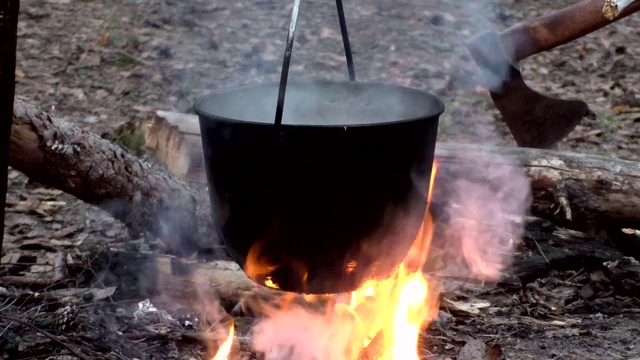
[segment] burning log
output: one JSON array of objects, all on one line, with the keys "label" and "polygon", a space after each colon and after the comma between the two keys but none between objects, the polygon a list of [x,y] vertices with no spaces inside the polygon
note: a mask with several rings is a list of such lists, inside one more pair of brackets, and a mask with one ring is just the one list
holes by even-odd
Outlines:
[{"label": "burning log", "polygon": [[[233,315],[263,316],[267,310],[289,304],[296,304],[312,310],[321,310],[330,299],[324,296],[309,296],[287,293],[260,286],[247,277],[237,263],[227,260],[216,260],[208,261],[180,258],[168,255],[156,255],[116,250],[103,253],[97,257],[102,264],[95,267],[99,271],[110,274],[106,278],[111,279],[114,283],[107,283],[118,287],[121,296],[142,296],[154,298],[160,301],[166,300],[167,306],[173,305],[195,307],[217,303],[226,311]],[[185,300],[191,302],[185,305]]]},{"label": "burning log", "polygon": [[167,255],[154,255],[121,251],[114,251],[99,257],[104,260],[103,270],[108,271],[121,289],[126,289],[138,295],[153,297],[158,296],[175,299],[185,299],[220,300],[222,306],[230,311],[239,304],[248,306],[241,310],[251,313],[257,312],[258,307],[251,307],[261,301],[268,301],[277,298],[279,293],[268,288],[260,287],[247,277],[235,262],[223,260],[216,260],[207,262],[178,258]]},{"label": "burning log", "polygon": [[[219,300],[221,306],[230,312],[255,315],[263,314],[263,305],[276,304],[277,300],[294,300],[282,292],[259,286],[249,279],[235,262],[227,260],[199,261],[174,257],[167,255],[155,255],[122,251],[114,251],[97,256],[104,265],[95,267],[96,271],[109,272],[108,280],[105,286],[118,286],[120,296],[140,296],[153,297],[158,296],[169,299],[210,300]],[[615,288],[625,294],[635,294],[640,288],[639,276],[633,274],[640,274],[640,266],[634,258],[626,258],[618,251],[600,244],[592,238],[580,233],[563,230],[556,230],[548,235],[549,240],[525,238],[525,246],[532,255],[517,255],[509,272],[521,279],[520,286],[543,276],[551,269],[561,271],[580,268],[597,269],[605,269],[607,274]],[[361,354],[362,359],[370,357],[383,340],[377,335]],[[540,230],[540,222],[534,221],[530,227],[531,231]],[[318,307],[325,303],[317,302]],[[323,300],[320,296],[314,300]],[[510,281],[507,277],[502,281]],[[299,303],[311,304],[303,301]]]}]

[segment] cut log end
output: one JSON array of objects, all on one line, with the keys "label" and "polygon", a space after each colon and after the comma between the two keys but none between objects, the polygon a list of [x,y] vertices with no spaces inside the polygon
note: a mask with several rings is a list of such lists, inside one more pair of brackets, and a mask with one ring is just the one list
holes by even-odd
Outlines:
[{"label": "cut log end", "polygon": [[151,155],[166,166],[168,171],[175,176],[190,182],[206,183],[206,178],[198,118],[194,115],[163,111],[157,111],[154,119],[142,125],[145,136],[145,150]]}]

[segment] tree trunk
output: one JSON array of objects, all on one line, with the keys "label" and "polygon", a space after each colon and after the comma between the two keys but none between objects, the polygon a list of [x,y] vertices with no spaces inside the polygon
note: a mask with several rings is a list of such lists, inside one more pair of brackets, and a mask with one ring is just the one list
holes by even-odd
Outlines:
[{"label": "tree trunk", "polygon": [[15,88],[15,73],[16,57],[17,35],[17,28],[19,9],[19,0],[8,0],[0,2],[0,221],[3,225],[0,234],[0,254],[1,252],[4,235],[4,217],[6,201],[7,183],[8,154],[9,148],[9,138],[11,131],[12,121],[10,121],[13,108]]}]

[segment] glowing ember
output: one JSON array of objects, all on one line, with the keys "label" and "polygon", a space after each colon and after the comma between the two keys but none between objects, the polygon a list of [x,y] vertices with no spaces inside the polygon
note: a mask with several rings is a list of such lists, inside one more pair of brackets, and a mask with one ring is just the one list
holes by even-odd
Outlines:
[{"label": "glowing ember", "polygon": [[228,360],[231,349],[233,343],[234,331],[234,323],[231,321],[227,337],[224,341],[219,348],[217,352],[211,360]]},{"label": "glowing ember", "polygon": [[353,272],[355,269],[357,265],[357,261],[353,260],[352,260],[347,264],[346,268],[346,272],[349,273]]},{"label": "glowing ember", "polygon": [[273,282],[273,281],[271,277],[272,276],[268,276],[265,280],[265,282],[264,282],[266,286],[275,289],[279,289],[279,286]]}]

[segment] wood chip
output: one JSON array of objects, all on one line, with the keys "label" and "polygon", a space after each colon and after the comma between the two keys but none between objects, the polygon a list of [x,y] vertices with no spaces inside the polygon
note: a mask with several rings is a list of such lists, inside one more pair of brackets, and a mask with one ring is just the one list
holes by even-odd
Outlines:
[{"label": "wood chip", "polygon": [[93,302],[105,299],[113,295],[116,290],[116,286],[101,289],[89,288],[76,288],[60,289],[47,292],[42,295],[49,300],[60,300],[65,299],[69,301],[74,302],[72,298],[77,298],[77,301],[88,302]]},{"label": "wood chip", "polygon": [[488,347],[486,354],[486,360],[501,360],[504,358],[504,354],[502,348],[499,344],[492,344],[492,345]]},{"label": "wood chip", "polygon": [[460,312],[472,315],[479,315],[481,309],[485,309],[490,307],[492,305],[487,301],[477,299],[473,299],[464,301],[455,301],[444,298],[443,302],[444,301],[451,312]]}]

